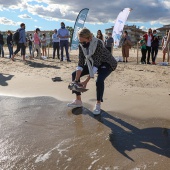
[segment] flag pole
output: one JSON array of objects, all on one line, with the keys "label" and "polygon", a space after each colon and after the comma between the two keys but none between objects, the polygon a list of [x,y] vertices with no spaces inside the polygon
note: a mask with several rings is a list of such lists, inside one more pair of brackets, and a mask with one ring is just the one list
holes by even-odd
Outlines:
[{"label": "flag pole", "polygon": [[[70,45],[70,50],[71,52],[72,43],[73,45],[73,40],[75,32],[76,25],[80,15],[82,12],[82,11],[86,10],[89,11],[89,9],[87,8],[85,8],[81,10],[78,15],[75,22],[74,27],[73,33]],[[86,16],[84,22],[85,23],[87,15]],[[88,13],[88,12],[87,11],[87,13]],[[84,27],[84,24],[83,25]]]}]

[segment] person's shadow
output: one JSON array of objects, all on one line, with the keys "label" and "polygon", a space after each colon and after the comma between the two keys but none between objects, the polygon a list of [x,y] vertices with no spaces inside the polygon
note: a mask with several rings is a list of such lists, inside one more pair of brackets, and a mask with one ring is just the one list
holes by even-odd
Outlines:
[{"label": "person's shadow", "polygon": [[8,86],[7,80],[8,81],[12,79],[14,75],[2,74],[0,72],[0,85],[3,86]]},{"label": "person's shadow", "polygon": [[73,115],[83,114],[87,114],[103,124],[108,127],[112,130],[111,134],[109,134],[110,141],[113,147],[120,153],[132,161],[134,161],[127,153],[126,155],[126,151],[131,151],[134,149],[143,148],[141,149],[146,149],[158,154],[158,155],[162,155],[167,157],[170,158],[170,130],[165,128],[157,127],[152,127],[148,128],[140,129],[131,124],[130,124],[119,118],[117,118],[102,110],[102,114],[98,116],[93,116],[93,113],[87,109],[82,108],[76,108],[72,110]]}]

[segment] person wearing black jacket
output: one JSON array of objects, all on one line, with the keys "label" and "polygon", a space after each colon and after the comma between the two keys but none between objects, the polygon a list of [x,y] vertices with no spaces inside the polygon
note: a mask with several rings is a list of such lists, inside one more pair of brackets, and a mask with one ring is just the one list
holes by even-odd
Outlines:
[{"label": "person wearing black jacket", "polygon": [[155,61],[158,53],[159,43],[159,36],[158,38],[157,33],[155,29],[153,32],[153,36],[151,44],[151,48],[152,60],[152,64],[155,65],[156,64]]},{"label": "person wearing black jacket", "polygon": [[[3,52],[2,53],[2,57],[4,57],[4,52],[3,47],[4,43],[3,36],[0,31],[0,52]],[[1,57],[1,53],[0,54]]]},{"label": "person wearing black jacket", "polygon": [[7,35],[7,44],[9,51],[9,58],[11,58],[13,54],[13,46],[12,33],[10,30],[8,30]]}]

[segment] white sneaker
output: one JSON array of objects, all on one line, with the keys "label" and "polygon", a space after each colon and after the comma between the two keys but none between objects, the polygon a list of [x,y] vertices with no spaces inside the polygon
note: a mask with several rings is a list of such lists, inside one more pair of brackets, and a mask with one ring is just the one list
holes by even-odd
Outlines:
[{"label": "white sneaker", "polygon": [[95,106],[93,110],[93,114],[95,115],[99,115],[101,112],[101,107],[100,109],[101,105],[99,104],[95,104]]},{"label": "white sneaker", "polygon": [[74,100],[73,102],[67,104],[68,107],[76,107],[74,108],[78,107],[82,107],[82,101],[78,100]]}]

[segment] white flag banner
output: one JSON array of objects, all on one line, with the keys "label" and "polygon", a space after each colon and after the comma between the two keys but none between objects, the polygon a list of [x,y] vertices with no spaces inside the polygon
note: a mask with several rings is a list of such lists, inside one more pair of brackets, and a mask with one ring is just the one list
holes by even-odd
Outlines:
[{"label": "white flag banner", "polygon": [[119,14],[117,18],[113,29],[112,36],[114,40],[114,48],[117,48],[119,45],[122,33],[123,33],[123,30],[125,23],[126,22],[130,12],[132,9],[130,8],[124,8],[124,10],[122,10]]}]

